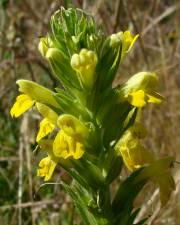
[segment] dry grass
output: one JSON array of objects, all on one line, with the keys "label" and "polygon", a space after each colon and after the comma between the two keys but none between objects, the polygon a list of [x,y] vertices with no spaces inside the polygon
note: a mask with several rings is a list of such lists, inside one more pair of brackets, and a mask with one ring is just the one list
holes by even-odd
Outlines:
[{"label": "dry grass", "polygon": [[[16,95],[17,89],[15,84],[15,80],[23,77],[29,79],[34,80],[45,85],[56,86],[56,81],[53,77],[47,65],[41,58],[37,50],[37,44],[39,40],[39,36],[44,35],[49,29],[49,19],[52,13],[59,7],[68,1],[62,1],[44,0],[43,5],[41,0],[23,1],[3,0],[0,12],[0,130],[0,188],[1,192],[0,203],[0,224],[4,225],[47,224],[55,225],[58,224],[67,224],[68,210],[66,209],[72,208],[69,198],[63,195],[58,185],[48,185],[43,187],[34,195],[42,182],[36,175],[37,159],[32,152],[35,148],[34,139],[37,129],[37,122],[40,118],[31,111],[24,116],[22,120],[12,120],[9,114],[9,110]],[[119,70],[119,75],[116,82],[124,81],[131,75],[139,71],[146,70],[154,71],[158,73],[160,81],[159,89],[166,99],[163,104],[157,107],[151,106],[144,111],[144,121],[149,131],[149,136],[146,142],[147,146],[158,155],[171,155],[175,156],[177,161],[180,161],[180,104],[179,100],[180,96],[180,68],[180,30],[179,26],[180,16],[180,3],[172,0],[166,0],[162,1],[158,0],[142,0],[132,1],[128,5],[126,0],[104,1],[100,0],[96,1],[90,0],[78,0],[73,2],[76,6],[85,9],[93,15],[100,26],[103,26],[106,32],[110,34],[119,30],[131,29],[135,33],[140,33],[140,38],[133,51],[126,59]],[[145,196],[148,202],[144,205],[140,216],[152,214],[152,218],[148,224],[155,225],[175,225],[180,224],[180,205],[178,200],[180,199],[180,179],[179,164],[175,164],[174,173],[177,185],[177,188],[168,205],[163,209],[159,208],[156,189],[153,195],[147,191],[150,189],[145,189]],[[64,179],[69,179],[62,171],[58,170],[54,178],[55,182],[59,182],[60,176]],[[58,216],[60,211],[62,216]]]}]

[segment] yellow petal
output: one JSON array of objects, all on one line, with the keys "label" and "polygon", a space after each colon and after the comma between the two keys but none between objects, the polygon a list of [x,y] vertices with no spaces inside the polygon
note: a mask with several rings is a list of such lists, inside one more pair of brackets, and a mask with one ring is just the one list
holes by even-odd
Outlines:
[{"label": "yellow petal", "polygon": [[54,140],[52,139],[41,139],[38,143],[39,147],[43,150],[46,151],[51,158],[51,160],[52,160],[60,164],[61,165],[65,166],[66,167],[70,167],[68,168],[72,167],[72,162],[71,164],[70,160],[62,158],[58,158],[54,155],[53,150],[53,144]]},{"label": "yellow petal", "polygon": [[74,157],[72,158],[79,159],[84,153],[84,148],[83,144],[75,140],[76,139],[72,137],[67,135],[62,129],[57,135],[54,141],[53,146],[53,150],[54,154],[56,157],[60,157],[66,159],[69,157]]},{"label": "yellow petal", "polygon": [[30,108],[33,106],[34,102],[28,95],[22,94],[18,96],[17,95],[16,101],[12,107],[10,111],[11,116],[14,117],[18,117],[25,112]]},{"label": "yellow petal", "polygon": [[38,142],[39,141],[44,137],[53,131],[55,127],[55,125],[50,121],[46,118],[44,119],[40,122],[40,127],[39,131],[37,135],[36,141]]},{"label": "yellow petal", "polygon": [[[144,147],[141,143],[139,139],[144,138],[144,131],[142,126],[140,126],[140,124],[135,123],[134,125],[127,130],[125,132],[118,142],[117,143],[115,147],[115,149],[122,157],[124,162],[128,169],[132,171],[136,170],[141,167],[148,164],[151,164],[155,159],[154,155]],[[141,132],[142,129],[142,134]]]},{"label": "yellow petal", "polygon": [[147,94],[148,100],[146,100],[150,103],[160,104],[162,102],[163,98],[161,95],[155,92],[153,93]]},{"label": "yellow petal", "polygon": [[37,171],[37,176],[44,177],[44,181],[48,181],[51,178],[55,168],[57,164],[55,161],[51,160],[51,159],[49,156],[44,158],[40,161],[39,166],[40,167]]},{"label": "yellow petal", "polygon": [[82,157],[84,153],[84,147],[82,143],[78,142],[76,142],[76,148],[74,152],[72,152],[73,156],[74,159],[78,159]]},{"label": "yellow petal", "polygon": [[[74,147],[72,146],[74,142],[73,143],[73,138],[65,134],[64,131],[61,130],[56,136],[53,144],[53,151],[55,156],[57,157],[68,158],[70,154],[70,150],[69,147],[73,148],[71,147]],[[73,146],[75,147],[75,145]]]},{"label": "yellow petal", "polygon": [[142,107],[146,105],[146,101],[147,97],[144,91],[143,90],[139,90],[134,92],[133,92],[129,94],[128,99],[129,103],[134,106],[137,107]]},{"label": "yellow petal", "polygon": [[126,52],[129,52],[133,46],[135,42],[139,36],[139,34],[138,34],[133,37],[130,32],[131,31],[125,31],[123,35],[124,39],[123,37],[125,44],[124,42],[125,46]]}]

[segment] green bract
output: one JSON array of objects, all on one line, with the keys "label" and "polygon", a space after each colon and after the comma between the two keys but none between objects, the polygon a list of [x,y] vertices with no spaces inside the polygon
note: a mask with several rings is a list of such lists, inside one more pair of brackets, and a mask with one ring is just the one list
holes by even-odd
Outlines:
[{"label": "green bract", "polygon": [[[141,72],[133,76],[126,82],[117,87],[112,86],[115,77],[120,64],[132,48],[139,35],[133,37],[129,31],[121,32],[107,36],[97,29],[93,18],[79,9],[67,9],[61,8],[51,17],[51,31],[47,36],[40,39],[39,51],[49,64],[54,74],[61,84],[53,92],[31,81],[21,80],[17,81],[21,94],[17,98],[11,110],[11,115],[17,117],[35,105],[38,112],[42,115],[43,119],[40,123],[40,128],[36,140],[40,148],[47,155],[39,162],[38,176],[44,177],[45,181],[50,180],[58,163],[63,168],[71,175],[74,181],[70,184],[61,181],[61,186],[72,198],[76,207],[80,214],[85,225],[133,225],[139,209],[134,208],[133,204],[136,197],[148,181],[152,181],[159,187],[161,203],[166,203],[175,187],[171,172],[172,157],[159,159],[149,150],[144,147],[141,141],[147,134],[146,130],[139,122],[141,108],[149,103],[159,103],[164,99],[155,91],[158,80],[156,74],[151,72]],[[121,181],[116,193],[112,196],[110,190],[111,184],[121,172],[123,164],[132,172],[129,177]],[[136,224],[144,224],[145,218]],[[52,139],[47,139],[50,133]]]}]

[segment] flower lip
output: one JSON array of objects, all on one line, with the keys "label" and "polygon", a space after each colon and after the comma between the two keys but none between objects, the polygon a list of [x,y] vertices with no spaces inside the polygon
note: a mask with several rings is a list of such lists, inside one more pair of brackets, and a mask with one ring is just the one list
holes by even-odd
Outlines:
[{"label": "flower lip", "polygon": [[11,116],[14,117],[19,117],[21,115],[33,106],[35,102],[27,95],[23,94],[22,94],[18,96],[17,95],[16,101],[12,107],[10,111]]},{"label": "flower lip", "polygon": [[44,181],[48,181],[51,178],[55,168],[57,164],[56,162],[52,160],[50,156],[48,156],[44,158],[39,162],[39,169],[37,171],[37,176],[44,177]]},{"label": "flower lip", "polygon": [[62,130],[60,131],[59,131],[55,138],[54,142],[53,143],[53,152],[56,157],[58,157],[66,159],[70,157],[73,157],[74,159],[78,159],[82,157],[84,153],[84,146],[81,142],[77,141],[74,137],[69,136]]}]

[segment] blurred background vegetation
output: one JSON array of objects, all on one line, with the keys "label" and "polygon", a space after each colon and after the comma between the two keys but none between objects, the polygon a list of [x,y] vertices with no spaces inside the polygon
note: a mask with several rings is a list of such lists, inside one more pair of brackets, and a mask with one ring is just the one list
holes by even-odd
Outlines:
[{"label": "blurred background vegetation", "polygon": [[[120,30],[130,29],[134,34],[139,33],[140,37],[135,45],[131,54],[127,56],[120,69],[115,85],[125,80],[131,75],[139,71],[148,70],[157,72],[159,76],[159,92],[165,96],[165,101],[158,107],[150,106],[144,112],[144,122],[149,132],[149,136],[146,145],[159,156],[171,155],[176,157],[176,162],[180,161],[180,54],[180,2],[172,0],[138,0],[134,1],[118,0],[77,0],[71,1],[41,0],[0,0],[0,225],[63,225],[72,224],[72,220],[75,216],[76,223],[80,224],[78,217],[74,215],[74,209],[70,200],[60,189],[58,182],[62,179],[69,179],[66,173],[59,168],[56,171],[52,184],[44,185],[42,180],[36,176],[39,154],[35,158],[36,150],[35,137],[40,116],[31,111],[27,113],[20,119],[11,119],[9,111],[17,94],[16,80],[21,78],[33,80],[50,88],[57,87],[57,82],[47,64],[41,57],[37,49],[39,38],[50,30],[49,21],[53,12],[62,6],[67,7],[70,1],[77,7],[81,8],[92,14],[100,27],[108,34],[114,33]],[[167,206],[160,210],[157,195],[157,190],[152,186],[145,188],[144,195],[139,197],[137,204],[144,201],[143,208],[139,216],[153,215],[147,224],[152,225],[180,225],[180,172],[178,163],[175,163],[173,171],[177,186],[176,190]],[[153,194],[149,190],[153,190]],[[115,183],[112,192],[116,185]]]}]

